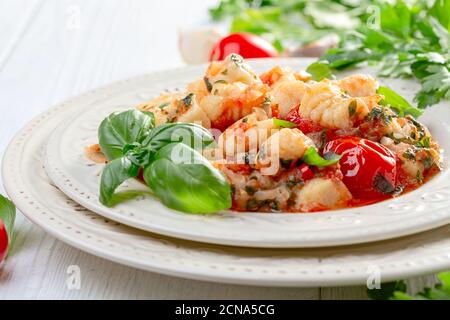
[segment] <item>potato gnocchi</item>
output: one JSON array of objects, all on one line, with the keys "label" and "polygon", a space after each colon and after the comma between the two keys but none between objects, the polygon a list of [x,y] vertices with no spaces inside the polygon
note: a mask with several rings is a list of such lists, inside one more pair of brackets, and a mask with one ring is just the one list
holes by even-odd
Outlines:
[{"label": "potato gnocchi", "polygon": [[388,105],[382,102],[384,96],[378,93],[379,83],[370,75],[356,74],[337,80],[314,81],[306,71],[296,72],[286,68],[276,67],[260,75],[256,74],[240,55],[232,54],[222,61],[211,63],[202,78],[194,81],[187,86],[187,91],[182,93],[166,93],[138,107],[140,110],[154,112],[156,124],[172,122],[190,122],[197,123],[217,133],[217,147],[203,152],[215,167],[221,170],[232,186],[233,209],[241,211],[292,212],[309,212],[355,206],[381,201],[418,187],[429,179],[441,169],[442,163],[440,147],[426,127],[411,116],[400,116]]}]

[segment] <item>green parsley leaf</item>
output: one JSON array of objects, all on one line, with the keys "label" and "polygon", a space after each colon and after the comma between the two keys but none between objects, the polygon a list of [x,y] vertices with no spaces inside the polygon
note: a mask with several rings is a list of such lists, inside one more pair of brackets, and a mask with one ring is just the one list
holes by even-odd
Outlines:
[{"label": "green parsley leaf", "polygon": [[170,104],[171,103],[167,102],[165,103],[164,103],[158,106],[158,108],[162,110],[166,107],[170,105]]},{"label": "green parsley leaf", "polygon": [[328,61],[317,61],[308,66],[309,67],[305,70],[310,74],[311,74],[313,80],[318,81],[320,81],[324,79],[330,79],[334,78],[334,77],[330,68],[329,65]]},{"label": "green parsley leaf", "polygon": [[336,69],[343,69],[357,64],[368,59],[372,56],[372,52],[368,49],[359,49],[354,50],[340,49],[332,49],[327,52],[321,59],[329,62],[329,67]]}]

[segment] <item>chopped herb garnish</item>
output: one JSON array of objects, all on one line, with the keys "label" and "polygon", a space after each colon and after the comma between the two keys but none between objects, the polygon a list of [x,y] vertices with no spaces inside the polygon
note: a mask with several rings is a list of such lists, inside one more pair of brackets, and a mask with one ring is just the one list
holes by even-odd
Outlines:
[{"label": "chopped herb garnish", "polygon": [[434,160],[432,156],[429,155],[427,156],[423,159],[423,165],[426,170],[431,169],[434,164]]},{"label": "chopped herb garnish", "polygon": [[193,101],[194,93],[189,93],[186,97],[181,100],[182,102],[185,106],[189,106],[192,105]]},{"label": "chopped herb garnish", "polygon": [[276,128],[284,127],[287,128],[291,128],[299,126],[295,123],[288,121],[275,118],[273,118],[273,121]]},{"label": "chopped herb garnish", "polygon": [[246,186],[245,188],[245,192],[246,191],[248,195],[253,196],[256,191],[256,189],[250,186]]},{"label": "chopped herb garnish", "polygon": [[424,137],[422,138],[418,141],[416,145],[417,147],[426,148],[430,148],[430,137]]},{"label": "chopped herb garnish", "polygon": [[250,162],[249,153],[245,153],[244,156],[244,163],[246,164],[250,164]]},{"label": "chopped herb garnish", "polygon": [[215,80],[214,84],[225,84],[228,82],[226,80],[220,79],[216,81]]},{"label": "chopped herb garnish", "polygon": [[280,159],[280,163],[282,167],[286,169],[290,167],[292,162],[292,160]]},{"label": "chopped herb garnish", "polygon": [[352,117],[356,114],[357,103],[356,100],[352,100],[348,106],[349,116]]},{"label": "chopped herb garnish", "polygon": [[367,114],[368,119],[372,121],[372,120],[379,119],[382,113],[382,109],[377,107],[375,107],[369,112],[368,116]]},{"label": "chopped herb garnish", "polygon": [[211,92],[213,87],[211,83],[207,77],[204,77],[204,82],[209,93],[210,92]]},{"label": "chopped herb garnish", "polygon": [[413,118],[411,117],[407,117],[408,121],[409,119],[417,129],[419,134],[419,138],[421,138],[425,136],[425,130],[422,124]]},{"label": "chopped herb garnish", "polygon": [[391,195],[393,194],[396,188],[387,180],[385,176],[384,176],[380,173],[378,173],[375,177],[373,181],[373,185],[374,189],[375,189],[381,193]]},{"label": "chopped herb garnish", "polygon": [[408,149],[403,153],[403,157],[406,159],[415,161],[416,159],[416,155],[414,150],[410,148]]},{"label": "chopped herb garnish", "polygon": [[327,131],[329,130],[326,128],[322,130],[320,134],[320,146],[318,147],[322,148],[324,147],[328,140]]},{"label": "chopped herb garnish", "polygon": [[248,122],[248,118],[246,117],[242,119],[243,124],[244,123],[247,123]]},{"label": "chopped herb garnish", "polygon": [[213,93],[215,95],[219,94],[218,93],[218,89],[215,89]]},{"label": "chopped herb garnish", "polygon": [[279,211],[280,209],[279,204],[278,202],[274,200],[274,202],[273,200],[270,204],[270,208],[274,211]]},{"label": "chopped herb garnish", "polygon": [[241,68],[243,63],[243,59],[240,55],[232,53],[230,58],[232,62],[234,62],[235,65],[240,68],[240,66]]},{"label": "chopped herb garnish", "polygon": [[221,74],[224,75],[228,75],[228,69],[226,69],[222,71]]},{"label": "chopped herb garnish", "polygon": [[170,105],[170,102],[165,102],[167,103],[164,103],[158,106],[158,108],[162,110],[166,107]]},{"label": "chopped herb garnish", "polygon": [[258,208],[258,202],[254,199],[250,199],[247,203],[246,208],[247,206],[247,210],[254,210]]},{"label": "chopped herb garnish", "polygon": [[419,170],[417,170],[416,178],[419,183],[422,183],[424,179],[424,177],[421,171]]},{"label": "chopped herb garnish", "polygon": [[381,119],[385,124],[389,124],[390,123],[392,119],[392,115],[386,113],[385,109],[383,109],[378,107],[374,107],[367,116],[367,118],[371,121]]},{"label": "chopped herb garnish", "polygon": [[266,96],[264,99],[263,103],[262,104],[263,107],[270,107],[271,105],[271,101],[270,97]]},{"label": "chopped herb garnish", "polygon": [[337,164],[342,157],[342,156],[334,153],[332,152],[325,153],[323,157],[322,157],[314,147],[309,147],[308,149],[303,156],[302,160],[307,164],[310,165],[318,167],[324,167],[332,165]]}]

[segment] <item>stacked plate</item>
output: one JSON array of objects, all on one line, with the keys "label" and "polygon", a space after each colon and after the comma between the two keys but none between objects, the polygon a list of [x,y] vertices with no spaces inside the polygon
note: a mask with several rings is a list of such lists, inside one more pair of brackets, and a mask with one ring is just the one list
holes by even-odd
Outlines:
[{"label": "stacked plate", "polygon": [[[211,216],[185,214],[168,209],[151,196],[144,193],[112,208],[103,207],[98,200],[100,176],[103,166],[94,164],[84,157],[84,147],[97,142],[97,128],[102,119],[112,112],[128,109],[153,97],[161,92],[177,90],[202,75],[206,66],[198,66],[151,74],[106,86],[70,100],[47,111],[36,118],[17,134],[8,148],[3,161],[3,177],[6,190],[19,209],[32,221],[56,237],[80,249],[117,262],[147,270],[189,278],[241,284],[281,286],[316,286],[364,284],[369,274],[376,270],[384,281],[440,271],[450,267],[450,196],[450,171],[446,170],[417,190],[395,199],[364,207],[310,214],[282,214],[220,212]],[[450,107],[442,104],[427,110],[422,119],[445,150],[450,150]],[[311,61],[300,59],[270,59],[250,62],[259,73],[277,64],[295,69],[305,68]],[[414,82],[389,80],[389,86],[408,98],[412,97],[417,87]],[[123,190],[145,190],[140,183],[131,181],[123,186]]]}]

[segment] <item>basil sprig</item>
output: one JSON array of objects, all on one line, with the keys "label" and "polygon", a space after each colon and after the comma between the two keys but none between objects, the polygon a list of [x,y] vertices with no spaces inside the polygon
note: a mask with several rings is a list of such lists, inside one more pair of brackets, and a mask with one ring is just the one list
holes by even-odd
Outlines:
[{"label": "basil sprig", "polygon": [[145,168],[144,173],[144,179],[149,186],[164,204],[170,208],[181,211],[190,212],[212,213],[222,209],[231,207],[231,198],[230,187],[227,181],[221,173],[211,165],[212,164],[197,151],[181,143],[172,143],[165,146],[158,151],[150,165]]},{"label": "basil sprig", "polygon": [[131,178],[134,178],[138,176],[140,167],[136,165],[132,162],[126,157],[121,157],[113,160],[106,165],[102,173],[100,187],[100,202],[105,205],[110,205],[113,199],[114,192],[122,183]]},{"label": "basil sprig", "polygon": [[153,129],[155,122],[153,114],[148,112],[142,112],[133,109],[123,112],[117,112],[113,113],[103,120],[98,130],[99,143],[103,152],[109,160],[113,160],[122,156],[123,147],[127,144],[138,143],[142,142],[144,138],[148,135],[151,129]]},{"label": "basil sprig", "polygon": [[115,205],[115,192],[120,185],[128,179],[137,177],[142,170],[144,174],[144,180],[153,192],[167,207],[181,211],[195,213],[211,213],[231,207],[231,187],[221,172],[212,166],[210,162],[197,151],[214,144],[214,138],[209,131],[199,125],[188,123],[171,123],[155,127],[153,114],[132,110],[123,112],[110,114],[101,124],[99,130],[99,142],[102,151],[110,161],[105,167],[102,174],[100,186],[100,202],[107,206]]}]

